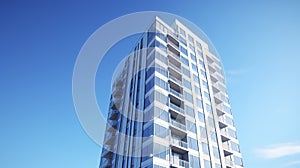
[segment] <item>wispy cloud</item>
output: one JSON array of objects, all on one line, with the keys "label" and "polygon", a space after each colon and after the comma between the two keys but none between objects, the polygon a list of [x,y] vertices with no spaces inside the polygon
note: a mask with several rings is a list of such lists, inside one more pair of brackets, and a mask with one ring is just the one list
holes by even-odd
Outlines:
[{"label": "wispy cloud", "polygon": [[300,154],[300,144],[298,143],[288,143],[284,144],[279,144],[266,147],[261,149],[257,149],[256,152],[262,157],[268,159],[272,159],[279,158],[283,157],[288,156],[299,154]]},{"label": "wispy cloud", "polygon": [[295,160],[297,161],[293,161],[286,164],[285,167],[289,167],[297,165],[300,165],[300,160]]},{"label": "wispy cloud", "polygon": [[231,76],[244,74],[246,71],[247,70],[241,69],[236,69],[234,70],[228,70],[224,73],[226,73],[226,75],[230,75]]}]

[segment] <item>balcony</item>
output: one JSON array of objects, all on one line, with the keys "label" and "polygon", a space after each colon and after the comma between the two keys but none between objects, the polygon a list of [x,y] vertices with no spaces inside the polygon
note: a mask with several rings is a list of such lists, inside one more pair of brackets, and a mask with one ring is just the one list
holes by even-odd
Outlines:
[{"label": "balcony", "polygon": [[183,141],[178,139],[172,138],[172,142],[171,140],[172,143],[170,144],[172,148],[172,150],[178,153],[182,153],[182,154],[187,152],[188,151],[187,147],[188,147],[187,143]]},{"label": "balcony", "polygon": [[118,118],[118,114],[119,114],[118,110],[112,110],[110,113],[110,115],[109,119],[112,120],[116,120]]},{"label": "balcony", "polygon": [[171,58],[173,58],[179,62],[181,62],[179,53],[177,56],[175,53],[174,53],[170,51],[168,53],[168,57]]},{"label": "balcony", "polygon": [[177,91],[173,89],[170,88],[170,93],[171,93],[181,99],[183,98],[183,95]]},{"label": "balcony", "polygon": [[180,65],[175,65],[175,63],[172,63],[170,60],[169,63],[169,67],[170,67],[177,71],[177,73],[181,73],[181,65],[179,64]]},{"label": "balcony", "polygon": [[172,132],[179,136],[182,137],[186,135],[186,125],[177,121],[173,119],[171,119],[171,124],[170,126],[171,132],[174,131]]},{"label": "balcony", "polygon": [[230,140],[230,136],[229,136],[228,132],[225,131],[225,129],[221,129],[220,132],[221,134],[221,138],[222,142],[226,142],[226,141]]},{"label": "balcony", "polygon": [[230,147],[228,143],[226,142],[227,143],[223,143],[224,157],[225,155],[225,157],[233,154]]},{"label": "balcony", "polygon": [[172,156],[171,159],[171,165],[172,167],[181,168],[189,168],[189,164],[188,161],[177,158],[176,158]]},{"label": "balcony", "polygon": [[182,83],[182,81],[170,75],[169,77],[171,80],[172,81],[179,85],[179,87]]},{"label": "balcony", "polygon": [[219,124],[220,129],[222,129],[228,126],[228,124],[227,124],[224,116],[221,116],[218,118]]},{"label": "balcony", "polygon": [[103,152],[102,157],[109,159],[112,158],[113,154],[113,152],[111,151],[106,150],[104,151]]},{"label": "balcony", "polygon": [[183,115],[185,115],[185,113],[183,109],[179,107],[174,104],[170,103],[170,109],[175,112],[179,113]]}]

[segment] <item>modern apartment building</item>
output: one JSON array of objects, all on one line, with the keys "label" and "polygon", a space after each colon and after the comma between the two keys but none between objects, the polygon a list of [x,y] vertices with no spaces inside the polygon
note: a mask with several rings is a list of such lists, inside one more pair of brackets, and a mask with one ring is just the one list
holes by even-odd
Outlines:
[{"label": "modern apartment building", "polygon": [[230,105],[227,94],[223,70],[221,62],[217,55],[212,52],[207,42],[202,39],[179,21],[175,20],[172,25],[167,25],[161,18],[156,17],[146,33],[141,36],[131,53],[120,66],[114,80],[108,115],[105,135],[100,163],[99,167],[126,168],[138,167],[145,168],[167,168],[171,167],[178,168],[242,168],[243,164]]}]

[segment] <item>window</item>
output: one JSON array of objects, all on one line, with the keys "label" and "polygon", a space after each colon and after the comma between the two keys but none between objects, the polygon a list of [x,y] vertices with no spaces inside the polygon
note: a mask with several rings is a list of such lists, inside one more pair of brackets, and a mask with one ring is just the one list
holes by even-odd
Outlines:
[{"label": "window", "polygon": [[180,34],[184,36],[186,36],[186,32],[181,28],[180,29]]},{"label": "window", "polygon": [[166,70],[167,69],[158,64],[155,64],[155,71],[167,77],[168,75],[168,71]]},{"label": "window", "polygon": [[202,48],[201,44],[197,41],[196,42],[196,46],[201,49]]},{"label": "window", "polygon": [[193,74],[193,80],[197,83],[199,84],[199,79],[197,75]]},{"label": "window", "polygon": [[218,148],[213,146],[213,154],[215,158],[220,159],[219,149]]},{"label": "window", "polygon": [[215,168],[222,168],[220,164],[216,163],[215,166]]},{"label": "window", "polygon": [[195,86],[194,87],[195,93],[200,96],[201,96],[201,91],[199,87]]},{"label": "window", "polygon": [[199,168],[200,166],[200,161],[198,156],[189,155],[189,161],[190,165],[188,165],[192,168]]},{"label": "window", "polygon": [[230,125],[234,126],[234,124],[233,119],[229,118],[231,117],[225,116],[226,123],[228,123]]},{"label": "window", "polygon": [[192,63],[191,66],[192,64],[192,69],[196,72],[198,73],[198,70],[196,65]]},{"label": "window", "polygon": [[190,102],[193,103],[193,96],[187,92],[186,91],[183,92],[184,94],[185,101],[186,100]]},{"label": "window", "polygon": [[187,66],[189,66],[189,62],[188,59],[185,58],[181,56],[181,62]]},{"label": "window", "polygon": [[152,134],[153,136],[154,128],[152,123],[151,125],[146,128],[143,132],[143,137],[150,137]]},{"label": "window", "polygon": [[155,106],[154,111],[154,117],[158,118],[167,122],[169,122],[169,113],[166,111],[160,108]]},{"label": "window", "polygon": [[201,143],[202,147],[202,152],[207,155],[209,155],[209,148],[207,143],[203,142]]},{"label": "window", "polygon": [[154,96],[153,95],[153,91],[150,95],[145,98],[144,105],[144,109],[146,109],[153,101]]},{"label": "window", "polygon": [[191,83],[187,80],[183,78],[182,79],[183,86],[184,86],[190,90],[191,90]]},{"label": "window", "polygon": [[243,162],[241,158],[237,156],[234,156],[234,162],[236,165],[243,166]]},{"label": "window", "polygon": [[233,129],[228,128],[228,132],[229,136],[233,138],[237,138],[236,131],[232,130]]},{"label": "window", "polygon": [[188,138],[188,144],[189,148],[194,149],[192,150],[197,150],[198,152],[198,144],[196,139],[189,137]]},{"label": "window", "polygon": [[167,160],[167,156],[169,155],[169,151],[167,147],[163,145],[156,143],[154,143],[153,152],[154,156],[162,159]]},{"label": "window", "polygon": [[212,109],[211,105],[206,103],[206,111],[210,113],[212,113]]},{"label": "window", "polygon": [[204,123],[205,121],[204,114],[202,112],[198,112],[198,118],[200,122]]},{"label": "window", "polygon": [[204,159],[204,168],[211,168],[211,162],[207,160]]},{"label": "window", "polygon": [[197,103],[197,107],[201,109],[203,109],[202,100],[201,100],[197,98],[196,99]]},{"label": "window", "polygon": [[201,68],[205,69],[204,64],[204,62],[203,61],[199,59],[199,63]]},{"label": "window", "polygon": [[188,35],[188,40],[192,43],[194,43],[194,38],[190,35]]},{"label": "window", "polygon": [[159,32],[157,32],[156,35],[158,37],[165,42],[167,42],[167,39],[165,35]]},{"label": "window", "polygon": [[155,100],[166,105],[168,105],[168,101],[169,103],[168,98],[168,97],[161,93],[157,91],[155,91]]},{"label": "window", "polygon": [[155,55],[156,57],[156,58],[165,64],[169,63],[168,62],[168,61],[167,57],[166,57],[158,52],[157,51]]},{"label": "window", "polygon": [[196,56],[194,54],[190,53],[190,56],[192,60],[196,62]]},{"label": "window", "polygon": [[156,136],[162,138],[166,138],[168,135],[169,134],[168,129],[160,125],[156,124],[154,124],[154,131]]},{"label": "window", "polygon": [[179,50],[180,48],[180,50],[183,54],[188,55],[187,50],[187,49],[180,45]]},{"label": "window", "polygon": [[148,93],[149,90],[153,88],[154,84],[154,78],[153,78],[149,81],[148,82],[145,87],[145,93]]},{"label": "window", "polygon": [[200,132],[200,137],[203,138],[207,138],[207,133],[205,128],[201,126],[199,126]]},{"label": "window", "polygon": [[208,125],[214,128],[215,127],[214,122],[212,117],[208,117]]},{"label": "window", "polygon": [[235,152],[240,152],[240,148],[238,144],[234,142],[230,141],[232,150],[237,151]]},{"label": "window", "polygon": [[208,92],[204,91],[204,96],[206,100],[210,101],[210,96]]},{"label": "window", "polygon": [[185,113],[193,118],[195,117],[193,108],[189,107],[190,106],[185,105],[184,109],[185,107]]},{"label": "window", "polygon": [[211,140],[214,142],[217,142],[217,136],[215,132],[211,131],[210,136],[211,136]]},{"label": "window", "polygon": [[155,85],[156,85],[162,88],[163,89],[168,90],[168,83],[161,79],[157,77],[155,77]]},{"label": "window", "polygon": [[181,67],[183,74],[190,78],[190,71],[187,69],[183,67]]},{"label": "window", "polygon": [[201,76],[206,79],[207,79],[206,74],[206,72],[202,70],[201,71]]},{"label": "window", "polygon": [[188,120],[186,120],[187,124],[187,130],[191,132],[196,133],[196,124],[195,123]]},{"label": "window", "polygon": [[179,41],[186,46],[187,46],[187,42],[186,41],[183,37],[179,36]]},{"label": "window", "polygon": [[202,84],[206,90],[207,88],[208,90],[208,83],[206,81],[202,80]]}]

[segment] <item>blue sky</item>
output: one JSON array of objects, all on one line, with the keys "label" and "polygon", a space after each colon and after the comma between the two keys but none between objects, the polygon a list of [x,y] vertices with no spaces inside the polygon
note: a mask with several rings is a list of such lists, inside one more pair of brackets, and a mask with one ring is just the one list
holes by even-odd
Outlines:
[{"label": "blue sky", "polygon": [[[197,2],[145,1],[108,1],[104,3],[99,1],[67,1],[63,2],[57,1],[25,1],[0,1],[0,16],[1,20],[0,35],[0,75],[1,79],[0,110],[0,126],[1,130],[0,147],[0,167],[28,167],[33,168],[42,167],[71,168],[97,167],[99,163],[100,147],[87,136],[81,127],[76,115],[72,100],[72,74],[77,55],[87,38],[100,26],[113,19],[128,13],[147,10],[155,10],[169,12],[182,16],[198,25],[210,38],[221,56],[227,78],[228,90],[232,106],[245,165],[250,168],[264,168],[269,167],[280,168],[287,167],[294,168],[300,166],[300,137],[299,130],[300,112],[298,96],[300,92],[299,66],[300,60],[300,3],[296,1],[244,1]],[[101,65],[97,78],[107,79],[108,83],[99,83],[98,79],[99,86],[109,87],[110,77],[117,60],[121,60],[123,55],[130,51],[134,38],[129,38],[112,48],[108,55],[115,55],[104,60],[108,64]],[[99,100],[99,104],[102,111],[106,111],[109,95],[107,89]],[[108,68],[107,75],[101,74],[101,68]],[[101,87],[96,94],[102,94]]]}]

